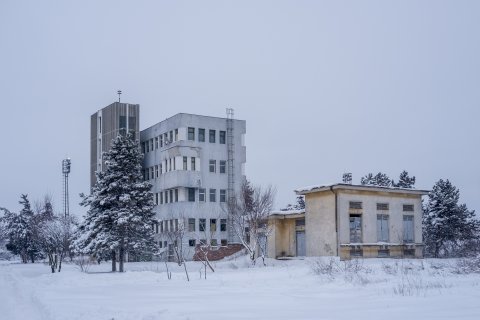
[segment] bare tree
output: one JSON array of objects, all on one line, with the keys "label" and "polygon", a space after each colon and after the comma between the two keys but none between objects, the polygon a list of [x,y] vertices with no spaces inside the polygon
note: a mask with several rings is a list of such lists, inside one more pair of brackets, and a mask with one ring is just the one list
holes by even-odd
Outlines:
[{"label": "bare tree", "polygon": [[[216,272],[210,261],[209,256],[214,251],[218,250],[218,239],[215,238],[218,226],[216,226],[213,229],[211,224],[207,229],[207,221],[205,218],[205,226],[199,226],[199,231],[196,235],[198,244],[196,247],[195,257],[202,263],[204,272],[204,277],[206,280],[207,274],[207,266],[212,272]],[[219,216],[209,219],[215,219],[217,222],[221,220]]]},{"label": "bare tree", "polygon": [[52,273],[56,271],[60,272],[62,267],[62,263],[65,257],[69,255],[70,251],[70,247],[72,240],[76,223],[74,216],[66,216],[60,215],[58,216],[54,216],[52,219],[44,221],[39,235],[42,251],[47,255]]},{"label": "bare tree", "polygon": [[230,201],[228,205],[229,209],[229,213],[231,217],[233,230],[240,242],[248,253],[251,261],[254,266],[257,258],[257,254],[261,256],[265,266],[265,258],[267,254],[266,249],[266,239],[272,231],[268,224],[268,216],[272,210],[276,191],[271,185],[265,188],[258,186],[252,187],[247,180],[243,184],[239,195]]},{"label": "bare tree", "polygon": [[169,242],[173,243],[173,247],[175,258],[179,266],[183,265],[186,276],[189,282],[189,276],[187,268],[185,256],[188,254],[187,250],[184,245],[187,229],[187,224],[183,214],[179,214],[180,217],[176,219],[170,219],[170,221],[173,221],[173,229],[172,226],[165,232],[166,236],[169,240]]}]

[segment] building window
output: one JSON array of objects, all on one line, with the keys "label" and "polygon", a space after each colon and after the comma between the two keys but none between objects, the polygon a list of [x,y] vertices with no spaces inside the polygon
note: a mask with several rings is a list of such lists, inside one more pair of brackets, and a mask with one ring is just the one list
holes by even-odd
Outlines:
[{"label": "building window", "polygon": [[201,142],[205,142],[205,129],[201,128],[199,128],[198,131],[198,141]]},{"label": "building window", "polygon": [[216,131],[214,130],[209,130],[209,142],[211,143],[215,143],[216,141],[215,142],[216,138]]},{"label": "building window", "polygon": [[226,132],[224,131],[219,131],[219,143],[221,144],[225,144],[226,142]]},{"label": "building window", "polygon": [[226,247],[228,243],[227,240],[228,239],[221,239],[221,246],[222,246]]},{"label": "building window", "polygon": [[196,240],[194,239],[190,239],[189,242],[189,246],[191,247],[195,247],[196,243]]},{"label": "building window", "polygon": [[183,170],[187,170],[187,168],[188,158],[184,156],[183,159]]},{"label": "building window", "polygon": [[388,242],[389,240],[389,216],[385,214],[377,214],[377,241],[382,242]]},{"label": "building window", "polygon": [[378,252],[377,253],[379,258],[387,258],[390,256],[390,252],[389,249],[378,249]]},{"label": "building window", "polygon": [[155,165],[155,177],[158,178],[159,176],[159,166],[157,165]]},{"label": "building window", "polygon": [[220,196],[219,198],[220,202],[226,202],[226,190],[224,189],[220,189]]},{"label": "building window", "polygon": [[353,257],[361,257],[363,256],[363,252],[362,248],[358,248],[352,247],[350,250],[350,256]]},{"label": "building window", "polygon": [[157,223],[155,225],[155,229],[157,235],[159,232],[159,224]]},{"label": "building window", "polygon": [[212,202],[216,202],[216,189],[210,189],[209,197],[209,201]]},{"label": "building window", "polygon": [[191,157],[191,170],[194,171],[196,170],[196,164],[195,166],[196,162],[195,157]]},{"label": "building window", "polygon": [[178,141],[178,129],[175,129],[174,134],[174,140],[177,141]]},{"label": "building window", "polygon": [[174,190],[172,189],[170,189],[169,191],[170,195],[169,193],[170,202],[174,202],[174,199],[173,194]]},{"label": "building window", "polygon": [[403,211],[406,212],[413,212],[414,210],[414,205],[408,204],[404,204],[403,207]]},{"label": "building window", "polygon": [[199,202],[205,202],[206,200],[206,194],[205,196],[206,189],[202,188],[200,188],[199,191]]},{"label": "building window", "polygon": [[191,202],[195,202],[195,188],[188,188],[188,201]]},{"label": "building window", "polygon": [[163,147],[163,143],[164,139],[163,140],[163,135],[161,135],[159,136],[160,144],[160,148]]},{"label": "building window", "polygon": [[227,220],[225,219],[220,219],[220,231],[227,231]]},{"label": "building window", "polygon": [[169,202],[168,199],[169,201],[168,196],[168,190],[167,190],[163,193],[165,193],[165,203],[168,203]]},{"label": "building window", "polygon": [[160,197],[160,204],[163,204],[163,192],[161,192],[159,193]]},{"label": "building window", "polygon": [[362,241],[362,232],[361,215],[350,215],[349,219],[350,221],[349,227],[350,229],[350,243],[361,243]]},{"label": "building window", "polygon": [[141,144],[142,154],[145,154],[145,143],[143,143]]},{"label": "building window", "polygon": [[224,173],[222,174],[226,173],[226,161],[224,160],[220,160],[219,163],[219,169],[221,170],[219,170],[221,174]]},{"label": "building window", "polygon": [[158,149],[159,147],[159,141],[158,137],[155,137],[155,149]]},{"label": "building window", "polygon": [[195,128],[191,127],[188,127],[188,140],[194,141],[195,139]]},{"label": "building window", "polygon": [[154,138],[150,139],[150,150],[153,151],[154,149],[154,139],[152,139]]},{"label": "building window", "polygon": [[354,201],[350,201],[349,204],[349,209],[362,209],[362,202]]},{"label": "building window", "polygon": [[150,168],[151,172],[150,177],[152,179],[154,179],[154,167],[152,167]]},{"label": "building window", "polygon": [[378,203],[376,204],[377,210],[389,210],[389,204],[387,203]]},{"label": "building window", "polygon": [[214,173],[216,172],[216,160],[209,160],[209,172]]},{"label": "building window", "polygon": [[216,232],[217,226],[217,219],[210,219],[210,232]]},{"label": "building window", "polygon": [[159,167],[159,172],[160,176],[162,173],[163,167],[162,169],[162,164],[160,164]]},{"label": "building window", "polygon": [[403,218],[403,241],[406,243],[414,243],[414,216],[412,215],[404,215]]},{"label": "building window", "polygon": [[206,231],[206,219],[199,219],[199,231]]},{"label": "building window", "polygon": [[149,151],[149,143],[147,140],[145,143],[145,147],[147,154]]},{"label": "building window", "polygon": [[173,141],[173,131],[170,131],[169,134],[169,142],[172,143]]},{"label": "building window", "polygon": [[175,202],[178,202],[178,197],[179,193],[178,195],[178,189],[175,189]]},{"label": "building window", "polygon": [[212,247],[216,247],[218,245],[217,240],[218,239],[211,239],[211,245]]},{"label": "building window", "polygon": [[194,232],[195,230],[195,218],[189,218],[188,221],[188,231],[190,232]]}]

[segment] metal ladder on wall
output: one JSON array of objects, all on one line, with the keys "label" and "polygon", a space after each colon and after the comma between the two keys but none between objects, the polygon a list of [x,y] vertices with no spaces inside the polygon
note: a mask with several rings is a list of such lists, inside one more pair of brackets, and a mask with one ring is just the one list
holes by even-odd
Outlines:
[{"label": "metal ladder on wall", "polygon": [[233,221],[230,210],[230,206],[235,200],[235,177],[234,154],[234,108],[226,108],[227,118],[227,157],[228,188],[227,193],[228,198],[227,200],[229,205],[228,210],[228,243],[234,243],[235,239],[233,227]]}]

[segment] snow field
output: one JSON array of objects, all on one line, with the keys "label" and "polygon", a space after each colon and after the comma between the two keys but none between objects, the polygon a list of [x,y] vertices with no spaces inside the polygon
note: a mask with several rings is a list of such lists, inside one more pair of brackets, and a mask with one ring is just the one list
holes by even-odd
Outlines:
[{"label": "snow field", "polygon": [[235,260],[214,263],[215,273],[207,272],[207,279],[200,278],[201,263],[187,262],[191,281],[187,283],[183,268],[173,263],[168,263],[173,278],[168,281],[164,263],[126,263],[126,273],[109,273],[110,263],[92,266],[88,274],[80,272],[75,265],[66,263],[61,273],[51,274],[47,265],[37,264],[0,263],[0,319],[113,319],[117,320],[138,319],[353,319],[480,319],[480,274],[454,274],[455,260],[408,260],[374,259],[345,262],[327,258],[283,261],[268,260],[268,266],[251,267],[245,256]]}]

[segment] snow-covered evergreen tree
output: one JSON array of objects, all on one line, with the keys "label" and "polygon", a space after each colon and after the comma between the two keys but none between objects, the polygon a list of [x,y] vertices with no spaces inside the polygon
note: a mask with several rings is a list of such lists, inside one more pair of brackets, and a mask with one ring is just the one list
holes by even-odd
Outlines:
[{"label": "snow-covered evergreen tree", "polygon": [[398,183],[395,183],[392,181],[393,186],[400,188],[414,188],[416,178],[415,177],[415,176],[410,177],[407,171],[405,170],[404,169],[400,175]]},{"label": "snow-covered evergreen tree", "polygon": [[93,254],[98,257],[104,257],[108,255],[112,256],[112,271],[116,271],[115,262],[115,252],[118,253],[120,265],[119,271],[123,272],[123,264],[127,251],[137,254],[146,253],[152,253],[157,250],[153,235],[152,226],[154,222],[153,201],[153,195],[150,190],[152,185],[143,181],[142,168],[141,163],[143,156],[140,152],[138,141],[134,141],[130,134],[126,136],[120,135],[113,140],[111,150],[104,154],[105,170],[97,173],[97,181],[90,195],[86,196],[82,195],[83,199],[81,204],[89,207],[84,223],[80,226],[74,246],[83,253]]},{"label": "snow-covered evergreen tree", "polygon": [[23,206],[22,210],[17,214],[4,209],[4,217],[8,238],[7,249],[16,255],[20,256],[23,263],[27,263],[30,258],[32,263],[41,256],[38,235],[38,227],[35,215],[31,208],[30,202],[27,195],[23,194],[19,203]]},{"label": "snow-covered evergreen tree", "polygon": [[479,222],[475,218],[474,211],[469,211],[465,204],[459,205],[458,203],[460,194],[458,189],[448,180],[440,179],[434,186],[428,197],[428,203],[424,206],[423,225],[423,236],[427,255],[436,257],[447,256],[454,256],[461,251],[462,244],[476,237],[479,227]]},{"label": "snow-covered evergreen tree", "polygon": [[375,175],[375,176],[371,173],[370,173],[365,176],[361,178],[361,184],[364,185],[381,186],[388,187],[392,186],[392,180],[385,174],[380,172]]},{"label": "snow-covered evergreen tree", "polygon": [[289,204],[284,208],[280,209],[282,211],[297,210],[301,210],[305,209],[305,205],[304,196],[297,196],[297,202],[295,205]]}]

